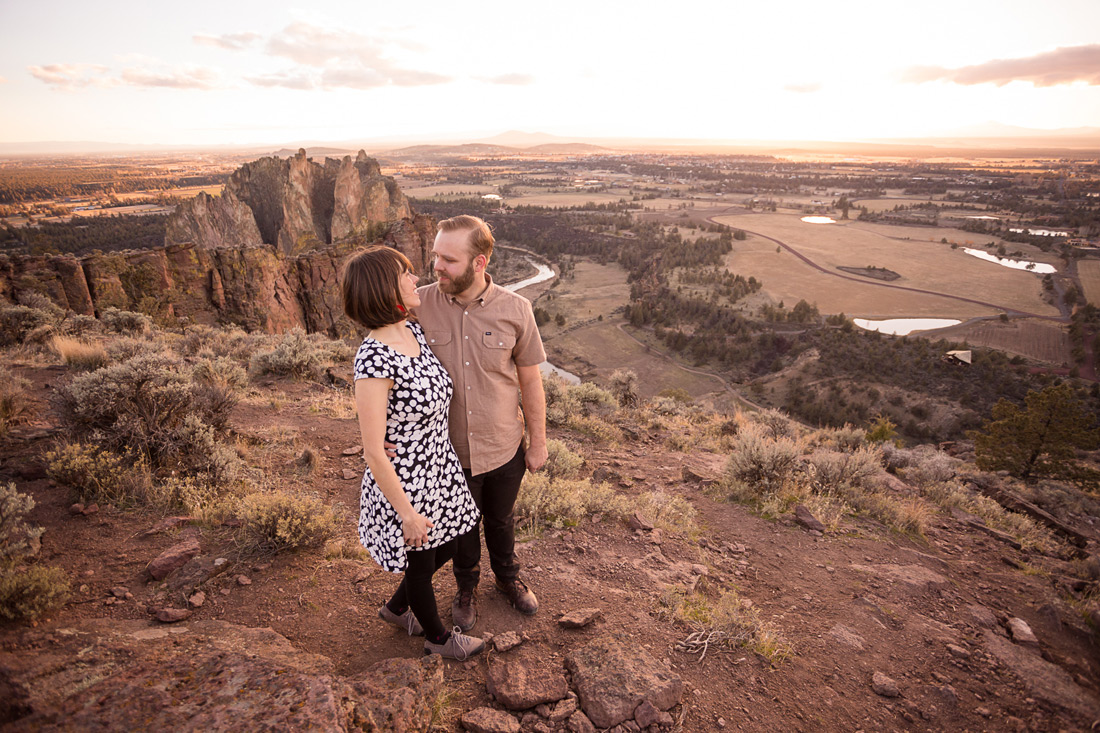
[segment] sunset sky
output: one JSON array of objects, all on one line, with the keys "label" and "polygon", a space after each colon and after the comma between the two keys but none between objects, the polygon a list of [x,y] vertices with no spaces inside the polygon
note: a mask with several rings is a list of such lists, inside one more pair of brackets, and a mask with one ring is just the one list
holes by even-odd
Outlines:
[{"label": "sunset sky", "polygon": [[992,122],[1030,128],[1100,127],[1100,0],[924,0],[920,2],[695,2],[441,2],[309,1],[74,2],[0,0],[0,142],[84,140],[167,144],[273,144],[401,138],[473,139],[511,130],[589,137],[847,140],[934,135]]}]

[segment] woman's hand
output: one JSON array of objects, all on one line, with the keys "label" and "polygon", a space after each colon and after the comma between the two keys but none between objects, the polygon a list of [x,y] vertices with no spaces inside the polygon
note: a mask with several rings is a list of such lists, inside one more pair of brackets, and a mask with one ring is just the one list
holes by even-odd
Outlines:
[{"label": "woman's hand", "polygon": [[422,547],[428,541],[428,529],[433,528],[434,524],[428,519],[422,515],[414,511],[411,515],[401,518],[403,535],[407,546],[414,548]]}]

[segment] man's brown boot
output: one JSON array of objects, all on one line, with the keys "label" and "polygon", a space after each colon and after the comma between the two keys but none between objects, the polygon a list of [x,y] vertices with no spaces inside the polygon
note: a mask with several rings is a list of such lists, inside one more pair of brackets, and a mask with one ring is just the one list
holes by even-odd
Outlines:
[{"label": "man's brown boot", "polygon": [[452,623],[463,632],[469,632],[476,623],[477,617],[476,597],[473,589],[459,589],[452,603]]},{"label": "man's brown boot", "polygon": [[521,581],[517,579],[510,581],[503,581],[498,578],[496,582],[496,588],[507,596],[512,606],[518,611],[526,615],[533,615],[538,610],[538,602],[534,593]]}]

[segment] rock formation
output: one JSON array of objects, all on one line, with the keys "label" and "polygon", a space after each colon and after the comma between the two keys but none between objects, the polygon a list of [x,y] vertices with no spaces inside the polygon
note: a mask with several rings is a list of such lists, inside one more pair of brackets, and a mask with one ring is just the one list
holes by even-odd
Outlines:
[{"label": "rock formation", "polygon": [[212,197],[204,193],[180,205],[168,220],[164,248],[84,256],[0,256],[0,296],[13,302],[26,290],[47,294],[59,306],[87,316],[111,306],[189,322],[235,324],[254,330],[281,332],[297,327],[337,335],[347,328],[336,288],[339,268],[346,255],[367,243],[381,242],[402,251],[421,273],[427,268],[434,225],[430,217],[416,214],[392,178],[382,176],[377,162],[360,151],[357,157],[315,163],[302,152],[286,160],[270,157],[245,164],[232,175],[221,197]]}]

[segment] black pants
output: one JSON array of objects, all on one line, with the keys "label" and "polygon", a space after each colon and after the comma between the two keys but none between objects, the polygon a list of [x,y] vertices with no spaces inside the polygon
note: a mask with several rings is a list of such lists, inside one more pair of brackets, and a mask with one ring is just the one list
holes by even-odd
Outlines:
[{"label": "black pants", "polygon": [[[514,552],[515,536],[514,506],[526,468],[524,448],[521,444],[515,456],[505,464],[493,470],[474,476],[468,470],[464,471],[474,502],[482,513],[481,521],[484,527],[485,543],[489,555],[491,569],[499,580],[507,582],[517,579],[520,568]],[[454,558],[454,572],[458,588],[472,590],[478,585],[480,574],[481,544],[480,535],[476,528],[456,539],[458,546]]]},{"label": "black pants", "polygon": [[403,609],[410,608],[424,630],[427,637],[433,639],[441,637],[446,631],[439,617],[432,581],[433,574],[454,556],[458,539],[453,539],[438,547],[429,549],[407,551],[407,566],[404,577],[388,604],[391,611],[399,612]]}]

